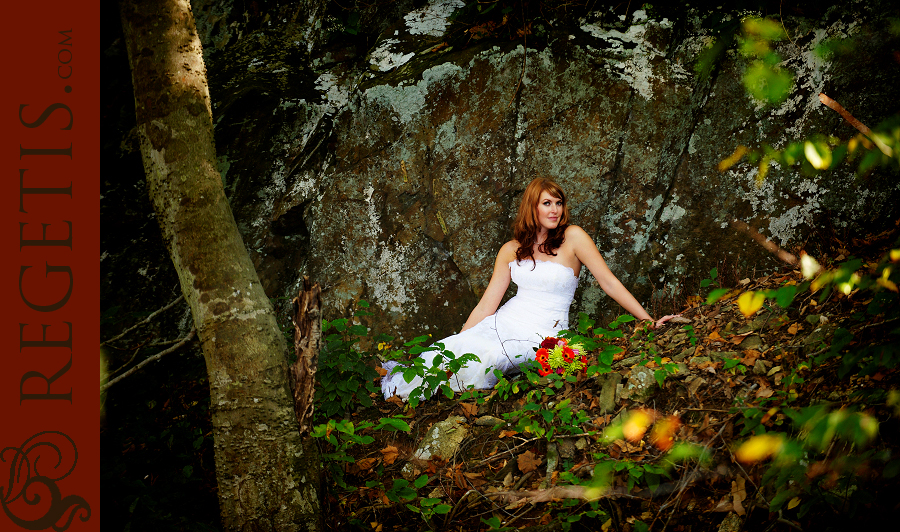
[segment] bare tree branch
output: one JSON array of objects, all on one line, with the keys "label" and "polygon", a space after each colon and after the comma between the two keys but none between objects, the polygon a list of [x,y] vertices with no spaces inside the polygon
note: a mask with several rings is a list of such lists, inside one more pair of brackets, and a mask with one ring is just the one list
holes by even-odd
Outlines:
[{"label": "bare tree branch", "polygon": [[144,360],[123,374],[105,383],[100,386],[100,391],[103,392],[113,385],[130,375],[134,373],[151,362],[158,360],[162,357],[175,351],[191,340],[192,340],[196,332],[194,328],[189,333],[176,344],[171,347],[156,354]]},{"label": "bare tree branch", "polygon": [[163,307],[152,313],[140,322],[127,329],[115,337],[105,341],[100,344],[101,347],[117,340],[123,337],[140,326],[150,322],[157,315],[169,309],[183,299],[183,295],[180,295],[174,300],[164,307]]},{"label": "bare tree branch", "polygon": [[788,252],[761,234],[755,229],[739,219],[733,219],[729,224],[734,228],[747,234],[755,241],[782,261],[792,266],[796,266],[799,262],[796,256]]},{"label": "bare tree branch", "polygon": [[853,116],[844,108],[839,103],[823,93],[819,93],[819,101],[841,115],[847,122],[858,130],[871,140],[883,153],[889,157],[893,156],[891,147],[886,145],[873,134],[869,127],[868,127]]}]

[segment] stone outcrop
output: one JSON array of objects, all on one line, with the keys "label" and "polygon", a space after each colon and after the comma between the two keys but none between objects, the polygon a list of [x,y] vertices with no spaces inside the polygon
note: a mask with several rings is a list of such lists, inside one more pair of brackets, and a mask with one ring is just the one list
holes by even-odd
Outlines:
[{"label": "stone outcrop", "polygon": [[[892,57],[898,41],[886,21],[898,8],[859,3],[852,11],[825,9],[814,18],[794,16],[783,19],[792,39],[776,45],[796,81],[787,101],[770,108],[748,97],[740,79],[747,61],[733,51],[724,55],[707,75],[696,74],[699,55],[712,38],[695,12],[671,19],[637,10],[622,18],[603,11],[533,23],[526,39],[460,37],[462,28],[448,16],[466,4],[460,0],[435,0],[415,10],[411,2],[399,2],[358,19],[360,31],[371,29],[366,41],[327,40],[329,17],[319,25],[279,23],[280,11],[266,22],[234,11],[228,2],[193,2],[199,30],[205,36],[220,168],[243,236],[270,297],[292,297],[304,274],[322,285],[325,316],[345,315],[360,298],[368,301],[376,312],[371,327],[407,339],[426,333],[439,337],[459,329],[488,283],[498,248],[511,237],[509,229],[522,189],[536,175],[556,179],[568,193],[574,221],[592,235],[611,268],[652,314],[667,314],[666,301],[699,292],[699,282],[713,266],[734,272],[777,268],[778,260],[729,223],[742,220],[782,247],[814,246],[825,228],[849,233],[885,227],[899,215],[897,175],[857,178],[851,165],[815,176],[774,167],[760,184],[756,165],[740,163],[721,173],[715,167],[739,145],[779,147],[817,133],[849,138],[856,132],[816,99],[819,92],[829,93],[870,127],[899,112],[900,67]],[[128,237],[104,237],[104,308],[126,301],[123,287],[164,300],[174,286],[151,219],[145,217],[139,187],[107,175],[103,223],[128,222]],[[607,319],[621,312],[584,269],[572,311]],[[106,158],[136,174],[126,141],[107,141]],[[823,57],[816,52],[829,39],[853,39],[854,50]],[[164,287],[165,295],[136,285]],[[294,13],[282,7],[285,22]]]}]

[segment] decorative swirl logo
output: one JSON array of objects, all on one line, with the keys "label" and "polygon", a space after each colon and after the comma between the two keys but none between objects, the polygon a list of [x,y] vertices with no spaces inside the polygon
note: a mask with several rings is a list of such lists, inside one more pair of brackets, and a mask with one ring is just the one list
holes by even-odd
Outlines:
[{"label": "decorative swirl logo", "polygon": [[83,522],[89,521],[91,510],[85,499],[76,495],[62,496],[57,483],[75,470],[78,456],[74,441],[64,433],[56,431],[43,431],[32,436],[19,447],[7,447],[0,451],[0,462],[9,464],[9,480],[6,486],[0,485],[0,504],[6,514],[16,525],[27,530],[42,530],[52,528],[58,532],[68,529],[76,515]]}]

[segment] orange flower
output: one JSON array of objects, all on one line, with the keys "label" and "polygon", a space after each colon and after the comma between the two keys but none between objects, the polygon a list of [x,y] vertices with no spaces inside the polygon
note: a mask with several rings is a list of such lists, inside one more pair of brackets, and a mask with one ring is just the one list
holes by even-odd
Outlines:
[{"label": "orange flower", "polygon": [[535,359],[543,365],[549,360],[549,351],[545,348],[541,348],[536,352]]},{"label": "orange flower", "polygon": [[563,348],[563,359],[564,359],[566,363],[571,363],[575,358],[575,354],[573,350],[567,346]]},{"label": "orange flower", "polygon": [[549,366],[542,362],[541,361],[541,366],[538,370],[538,374],[543,377],[548,375],[554,371],[549,367]]}]

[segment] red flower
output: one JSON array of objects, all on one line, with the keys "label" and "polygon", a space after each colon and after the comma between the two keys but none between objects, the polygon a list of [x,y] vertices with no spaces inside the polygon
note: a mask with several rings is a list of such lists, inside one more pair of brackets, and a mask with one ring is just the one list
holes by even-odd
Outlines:
[{"label": "red flower", "polygon": [[566,363],[570,363],[575,359],[575,355],[574,351],[570,348],[568,347],[564,347],[563,350],[563,359],[564,359]]},{"label": "red flower", "polygon": [[540,347],[544,349],[552,349],[557,346],[560,339],[551,337],[547,337],[541,342]]}]

